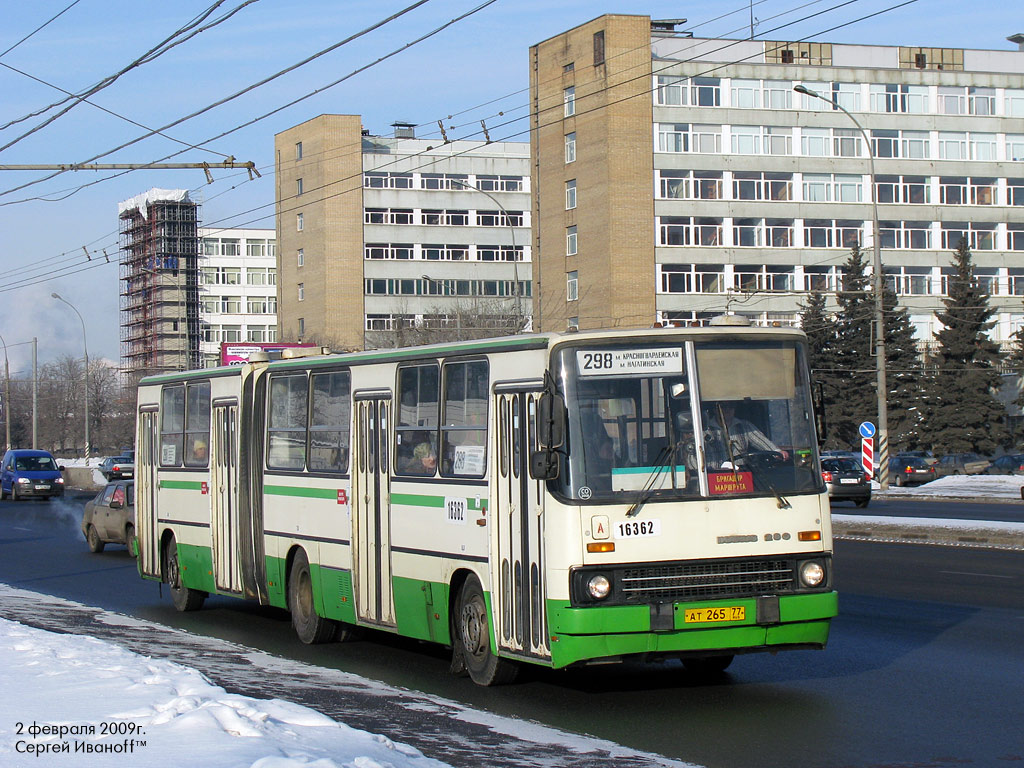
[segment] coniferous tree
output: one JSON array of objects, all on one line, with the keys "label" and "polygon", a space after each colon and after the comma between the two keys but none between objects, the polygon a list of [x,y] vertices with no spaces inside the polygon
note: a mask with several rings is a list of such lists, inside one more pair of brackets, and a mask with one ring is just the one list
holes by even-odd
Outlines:
[{"label": "coniferous tree", "polygon": [[834,374],[835,363],[834,359],[836,332],[836,323],[834,317],[826,311],[826,295],[815,290],[808,295],[807,303],[801,307],[801,326],[808,338],[808,363],[811,373],[811,383],[817,405],[822,411],[828,430],[827,435],[818,435],[823,448],[845,448],[846,446],[834,436],[831,421],[831,414],[840,396],[840,392],[836,385]]},{"label": "coniferous tree", "polygon": [[918,349],[909,315],[905,308],[896,308],[897,296],[887,284],[883,294],[883,304],[885,323],[887,397],[889,452],[919,448],[921,441],[922,415],[921,406],[921,388],[923,376],[923,361]]},{"label": "coniferous tree", "polygon": [[1001,383],[997,367],[1000,355],[997,345],[989,339],[988,332],[994,325],[987,295],[976,282],[970,248],[962,238],[952,260],[953,271],[947,282],[947,298],[942,301],[946,309],[936,316],[944,327],[937,334],[937,348],[930,361],[934,367],[926,383],[924,417],[921,427],[921,441],[938,453],[975,451],[984,455],[993,453],[1007,441],[1004,405],[995,397]]},{"label": "coniferous tree", "polygon": [[860,445],[859,424],[865,420],[874,421],[877,413],[877,398],[875,392],[876,368],[873,353],[872,320],[874,312],[874,301],[866,271],[866,263],[859,247],[855,246],[842,268],[842,287],[837,296],[839,307],[836,317],[836,334],[833,355],[833,368],[832,385],[839,394],[834,406],[829,413],[830,439],[844,447]]}]

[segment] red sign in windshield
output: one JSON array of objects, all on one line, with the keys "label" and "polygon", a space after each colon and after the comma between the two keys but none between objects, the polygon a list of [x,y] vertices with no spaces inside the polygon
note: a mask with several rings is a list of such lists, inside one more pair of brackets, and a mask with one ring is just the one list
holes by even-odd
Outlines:
[{"label": "red sign in windshield", "polygon": [[718,495],[753,492],[754,488],[752,472],[746,471],[720,471],[718,472],[709,472],[709,490],[711,495]]}]

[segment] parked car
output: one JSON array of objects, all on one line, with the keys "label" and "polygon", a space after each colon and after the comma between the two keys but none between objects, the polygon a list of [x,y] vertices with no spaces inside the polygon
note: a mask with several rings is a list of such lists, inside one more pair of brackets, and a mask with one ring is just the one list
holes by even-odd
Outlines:
[{"label": "parked car", "polygon": [[857,507],[866,507],[870,501],[871,495],[871,485],[866,476],[860,463],[848,458],[826,458],[821,461],[822,475],[831,501],[842,500],[853,501]]},{"label": "parked car", "polygon": [[938,476],[957,475],[970,475],[983,473],[988,466],[991,460],[981,457],[978,453],[959,453],[946,455],[941,457],[935,467]]},{"label": "parked car", "polygon": [[107,481],[133,477],[134,475],[134,467],[133,460],[125,456],[120,456],[116,457],[108,457],[102,460],[98,469]]},{"label": "parked car", "polygon": [[934,455],[931,451],[919,450],[913,450],[911,451],[900,451],[896,456],[903,457],[914,457],[923,459],[927,464],[932,465],[936,464],[939,460]]},{"label": "parked car", "polygon": [[118,480],[109,483],[91,500],[85,504],[81,527],[90,549],[94,553],[102,552],[107,543],[125,544],[132,556],[137,556],[137,545],[135,529],[134,480]]},{"label": "parked car", "polygon": [[1024,474],[1024,454],[1007,454],[991,461],[984,471],[985,474],[1020,475]]},{"label": "parked car", "polygon": [[30,449],[13,449],[6,452],[0,465],[0,498],[10,497],[15,501],[29,497],[44,498],[63,496],[65,486],[62,474],[64,467],[58,465],[52,454],[46,451]]},{"label": "parked car", "polygon": [[898,487],[923,484],[935,480],[937,475],[934,465],[930,464],[923,458],[916,456],[898,455],[891,458],[889,462],[889,471],[890,481]]}]

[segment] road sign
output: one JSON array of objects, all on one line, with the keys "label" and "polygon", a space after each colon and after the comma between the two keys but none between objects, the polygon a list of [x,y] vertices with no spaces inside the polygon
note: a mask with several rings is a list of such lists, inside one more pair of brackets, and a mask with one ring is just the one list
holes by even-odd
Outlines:
[{"label": "road sign", "polygon": [[874,424],[870,422],[866,421],[859,424],[859,432],[862,438],[873,438],[876,432]]},{"label": "road sign", "polygon": [[862,440],[862,466],[866,476],[869,481],[872,479],[874,470],[874,441],[873,437],[864,437]]}]

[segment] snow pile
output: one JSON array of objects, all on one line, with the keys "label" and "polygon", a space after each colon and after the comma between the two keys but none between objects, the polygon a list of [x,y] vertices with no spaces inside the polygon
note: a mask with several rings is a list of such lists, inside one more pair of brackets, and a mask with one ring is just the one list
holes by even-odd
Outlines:
[{"label": "snow pile", "polygon": [[[890,475],[890,486],[886,494],[895,496],[899,495],[937,497],[966,498],[1003,498],[1021,500],[1021,489],[1024,484],[1024,476],[998,475],[952,475],[937,479],[919,486],[909,486],[902,488],[896,488]],[[877,492],[880,488],[877,482],[872,482],[872,489]]]},{"label": "snow pile", "polygon": [[93,637],[53,634],[0,618],[0,665],[6,695],[0,698],[0,764],[7,766],[109,766],[143,768],[172,765],[208,765],[259,768],[443,768],[446,764],[423,756],[417,749],[341,724],[308,708],[278,700],[259,700],[232,694],[208,682],[198,671],[170,662],[144,657]]}]

